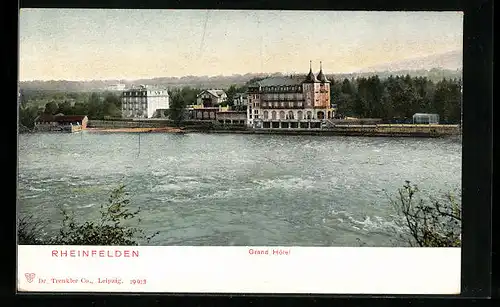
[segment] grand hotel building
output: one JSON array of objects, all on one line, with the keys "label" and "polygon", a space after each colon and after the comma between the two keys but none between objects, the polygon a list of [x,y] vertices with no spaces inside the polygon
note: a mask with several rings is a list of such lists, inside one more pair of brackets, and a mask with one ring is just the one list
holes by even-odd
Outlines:
[{"label": "grand hotel building", "polygon": [[251,128],[297,129],[301,129],[321,128],[321,123],[335,116],[335,109],[331,107],[330,96],[330,82],[324,74],[320,63],[320,70],[317,76],[312,72],[312,66],[305,79],[292,76],[288,77],[272,77],[256,82],[248,87],[248,95],[247,122]]}]

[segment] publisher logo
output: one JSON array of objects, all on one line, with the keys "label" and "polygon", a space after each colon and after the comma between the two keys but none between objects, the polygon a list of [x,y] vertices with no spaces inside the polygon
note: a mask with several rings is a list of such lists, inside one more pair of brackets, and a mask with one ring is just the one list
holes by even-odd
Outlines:
[{"label": "publisher logo", "polygon": [[36,275],[35,273],[25,273],[25,276],[28,282],[29,283],[33,282],[34,279]]}]

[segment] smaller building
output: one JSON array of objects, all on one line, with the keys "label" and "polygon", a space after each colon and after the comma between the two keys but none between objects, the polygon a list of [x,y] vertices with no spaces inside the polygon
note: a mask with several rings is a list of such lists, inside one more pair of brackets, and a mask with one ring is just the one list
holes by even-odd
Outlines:
[{"label": "smaller building", "polygon": [[54,115],[46,114],[42,114],[35,119],[35,131],[54,132],[75,132],[80,131],[87,128],[88,117],[84,115],[66,115],[60,114]]},{"label": "smaller building", "polygon": [[197,97],[197,105],[201,105],[205,107],[214,107],[223,103],[227,101],[227,95],[224,90],[216,89],[208,89],[210,90],[205,90],[198,94]]},{"label": "smaller building", "polygon": [[226,125],[242,125],[242,126],[246,125],[247,116],[247,112],[245,111],[223,111],[221,112],[217,112],[217,119],[218,123]]},{"label": "smaller building", "polygon": [[218,114],[220,112],[228,111],[228,107],[207,107],[197,106],[188,109],[188,118],[194,120],[209,120],[213,121],[217,120]]},{"label": "smaller building", "polygon": [[439,124],[439,116],[438,114],[420,113],[415,113],[413,116],[413,124]]},{"label": "smaller building", "polygon": [[248,104],[248,95],[245,93],[236,93],[233,98],[233,102],[234,106],[240,107],[243,106],[247,106]]}]

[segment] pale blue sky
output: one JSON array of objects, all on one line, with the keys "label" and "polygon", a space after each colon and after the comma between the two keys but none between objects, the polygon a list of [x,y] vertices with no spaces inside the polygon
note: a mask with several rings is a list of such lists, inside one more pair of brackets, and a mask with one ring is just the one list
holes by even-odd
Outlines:
[{"label": "pale blue sky", "polygon": [[369,66],[411,58],[462,49],[463,17],[462,12],[357,12],[335,11],[248,11],[161,10],[62,9],[22,9],[20,13],[20,80],[56,80],[129,79],[193,75],[225,75],[264,72],[308,72],[310,59],[316,72],[319,68],[319,61],[323,61],[323,68],[328,73],[352,72]]}]

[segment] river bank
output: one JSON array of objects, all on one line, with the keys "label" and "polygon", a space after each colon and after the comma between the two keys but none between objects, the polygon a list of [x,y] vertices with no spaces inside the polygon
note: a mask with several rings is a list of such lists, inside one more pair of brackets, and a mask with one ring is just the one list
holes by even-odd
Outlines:
[{"label": "river bank", "polygon": [[86,130],[90,132],[95,132],[102,133],[100,132],[121,133],[185,133],[185,131],[181,129],[177,128],[167,127],[163,127],[161,128],[87,128]]},{"label": "river bank", "polygon": [[333,127],[316,129],[295,129],[291,128],[283,129],[255,129],[244,127],[221,126],[207,121],[194,122],[196,121],[184,122],[182,127],[176,128],[169,120],[156,120],[142,121],[136,120],[132,121],[101,121],[89,121],[89,128],[86,130],[97,132],[104,132],[145,133],[149,132],[166,133],[209,133],[242,134],[265,134],[288,135],[313,135],[336,136],[356,136],[379,137],[418,137],[431,138],[449,136],[459,136],[461,133],[459,125],[433,125],[393,124],[357,125],[341,125]]},{"label": "river bank", "polygon": [[431,126],[403,125],[376,125],[372,126],[349,126],[332,128],[318,129],[237,129],[214,129],[210,130],[202,129],[195,129],[185,128],[185,132],[208,133],[220,133],[243,134],[263,134],[286,135],[307,135],[330,136],[355,136],[378,137],[416,137],[431,138],[451,136],[459,136],[460,134],[458,127],[441,125],[442,126]]}]

